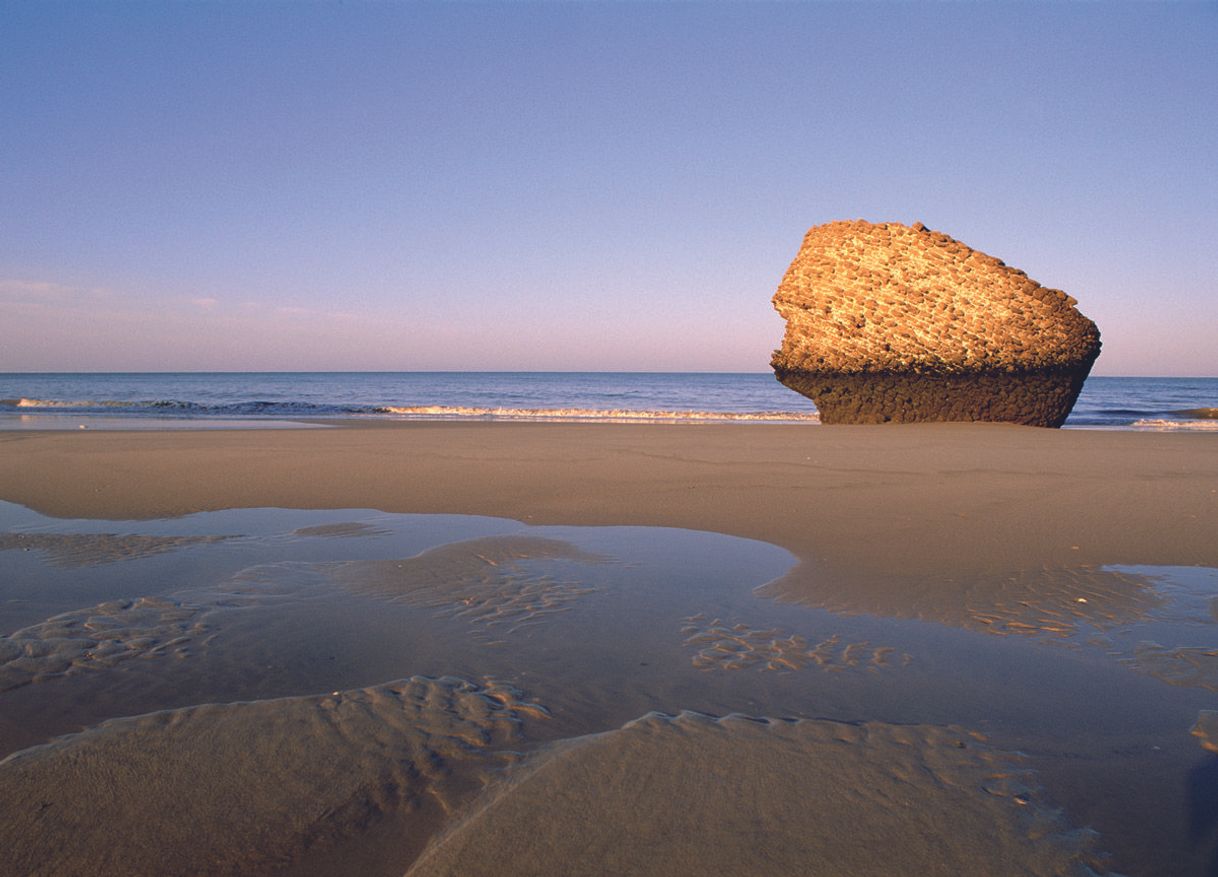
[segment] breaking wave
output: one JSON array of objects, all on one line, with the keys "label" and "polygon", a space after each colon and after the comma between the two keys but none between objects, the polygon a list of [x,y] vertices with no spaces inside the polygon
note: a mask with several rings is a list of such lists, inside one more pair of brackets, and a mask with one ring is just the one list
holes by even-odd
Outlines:
[{"label": "breaking wave", "polygon": [[590,421],[603,422],[729,422],[819,423],[819,414],[805,411],[756,411],[748,412],[693,410],[608,409],[565,407],[528,408],[523,407],[432,405],[405,406],[391,405],[343,405],[290,401],[254,401],[214,404],[180,400],[72,400],[23,398],[0,400],[0,410],[18,410],[22,412],[122,414],[150,416],[207,416],[320,417],[356,416],[387,419],[450,420]]},{"label": "breaking wave", "polygon": [[686,411],[571,408],[526,408],[447,406],[430,405],[426,406],[386,406],[377,412],[407,418],[534,420],[614,421],[619,422],[688,421],[779,422],[820,422],[817,413],[776,411],[762,412]]},{"label": "breaking wave", "polygon": [[46,412],[107,413],[185,415],[217,415],[230,416],[253,415],[273,415],[321,416],[343,414],[376,413],[380,410],[372,406],[322,404],[299,401],[253,401],[213,404],[182,400],[72,400],[22,398],[16,399],[0,399],[0,410],[12,409],[24,412]]},{"label": "breaking wave", "polygon": [[1146,418],[1135,421],[1132,425],[1133,429],[1148,431],[1218,431],[1218,419],[1198,420],[1172,420],[1160,418]]},{"label": "breaking wave", "polygon": [[1171,412],[1177,415],[1202,419],[1218,419],[1218,407],[1202,407],[1204,408],[1187,409]]}]

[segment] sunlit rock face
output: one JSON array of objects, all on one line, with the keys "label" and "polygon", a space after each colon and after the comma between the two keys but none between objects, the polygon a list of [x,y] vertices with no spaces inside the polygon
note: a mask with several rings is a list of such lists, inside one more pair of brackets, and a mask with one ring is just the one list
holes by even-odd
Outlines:
[{"label": "sunlit rock face", "polygon": [[926,226],[856,221],[835,221],[810,229],[771,301],[787,323],[782,345],[771,358],[778,381],[815,401],[823,423],[870,423],[932,421],[998,421],[1049,427],[1059,427],[1067,417],[1100,349],[1098,327],[1075,308],[1076,301],[1059,290],[1044,288],[1019,270]]}]

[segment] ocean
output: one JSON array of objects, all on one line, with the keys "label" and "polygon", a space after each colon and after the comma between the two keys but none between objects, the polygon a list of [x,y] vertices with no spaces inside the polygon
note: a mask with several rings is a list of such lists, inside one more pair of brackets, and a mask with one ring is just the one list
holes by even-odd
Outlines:
[{"label": "ocean", "polygon": [[[99,373],[77,374],[0,373],[0,429],[74,425],[71,420],[106,418],[106,426],[176,424],[259,426],[294,418],[465,419],[734,422],[818,422],[813,403],[777,383],[770,373],[359,372],[191,373]],[[1090,377],[1066,426],[1080,428],[1180,431],[1218,431],[1218,378]]]}]

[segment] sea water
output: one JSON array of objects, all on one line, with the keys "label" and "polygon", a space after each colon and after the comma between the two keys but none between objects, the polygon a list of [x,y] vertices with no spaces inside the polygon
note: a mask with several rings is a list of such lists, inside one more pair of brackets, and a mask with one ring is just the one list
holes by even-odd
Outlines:
[{"label": "sea water", "polygon": [[[349,417],[391,419],[634,420],[818,422],[813,403],[779,384],[770,373],[458,372],[354,372],[190,373],[0,373],[0,428],[55,426],[57,417],[106,416],[134,426],[190,419],[205,425],[266,425],[273,419]],[[1218,378],[1092,377],[1087,381],[1067,427],[1152,430],[1218,430]]]}]

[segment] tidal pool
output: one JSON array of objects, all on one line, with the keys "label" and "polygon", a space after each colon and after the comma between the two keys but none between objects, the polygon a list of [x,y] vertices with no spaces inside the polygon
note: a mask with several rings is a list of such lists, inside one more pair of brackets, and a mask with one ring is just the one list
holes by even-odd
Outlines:
[{"label": "tidal pool", "polygon": [[878,873],[895,860],[940,872],[1007,873],[1014,862],[1031,873],[1213,874],[1218,827],[1218,754],[1202,712],[1214,709],[1218,570],[1145,567],[1019,571],[989,582],[877,583],[873,589],[790,585],[794,556],[773,545],[717,534],[663,528],[530,526],[497,518],[339,510],[236,509],[157,521],[58,520],[0,502],[0,757],[0,809],[9,873],[403,873],[413,865],[421,873],[527,873],[578,854],[566,842],[582,830],[597,867],[631,873],[697,863],[731,873],[806,865],[807,873]]}]

